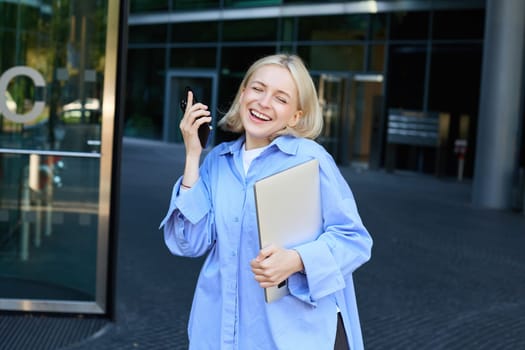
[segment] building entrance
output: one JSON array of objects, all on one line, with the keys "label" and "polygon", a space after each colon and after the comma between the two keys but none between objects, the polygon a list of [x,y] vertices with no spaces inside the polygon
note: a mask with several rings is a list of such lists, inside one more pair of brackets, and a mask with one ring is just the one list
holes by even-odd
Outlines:
[{"label": "building entrance", "polygon": [[355,74],[329,74],[313,75],[317,85],[320,102],[323,110],[324,128],[318,140],[331,153],[338,163],[344,165],[351,164],[364,167],[379,168],[380,162],[382,145],[383,119],[383,75]]},{"label": "building entrance", "polygon": [[95,2],[57,1],[40,2],[4,2],[2,11],[19,15],[4,25],[13,27],[0,32],[0,106],[0,310],[108,314],[111,254],[110,243],[115,232],[111,230],[112,210],[116,210],[112,192],[116,184],[113,176],[115,169],[114,149],[116,133],[116,91],[120,12],[120,2],[116,0]]}]

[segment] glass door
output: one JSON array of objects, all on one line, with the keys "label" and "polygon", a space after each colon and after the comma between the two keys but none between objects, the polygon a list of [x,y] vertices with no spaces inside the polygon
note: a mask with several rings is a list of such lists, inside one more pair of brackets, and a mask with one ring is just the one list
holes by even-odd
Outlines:
[{"label": "glass door", "polygon": [[366,74],[314,73],[313,77],[318,89],[318,93],[323,112],[324,128],[317,141],[324,146],[339,164],[346,165],[351,164],[358,167],[379,168],[382,147],[383,103],[383,75]]},{"label": "glass door", "polygon": [[313,77],[317,84],[318,88],[318,94],[322,110],[324,121],[324,127],[322,132],[317,141],[324,146],[337,162],[341,163],[346,158],[345,155],[346,150],[343,146],[343,141],[348,133],[349,124],[347,106],[347,95],[348,79],[345,75],[327,74],[324,73],[317,76],[315,74]]},{"label": "glass door", "polygon": [[377,169],[380,164],[380,160],[382,145],[382,137],[383,115],[382,111],[383,101],[383,75],[361,74],[356,74],[352,78],[350,98],[349,102],[350,120],[350,131],[347,146],[348,162],[351,162],[354,166]]},{"label": "glass door", "polygon": [[0,310],[100,313],[106,313],[107,293],[109,226],[112,177],[118,32],[120,4],[118,0],[97,1],[52,0],[43,2],[0,2],[0,10],[9,20],[0,26],[0,129]]}]

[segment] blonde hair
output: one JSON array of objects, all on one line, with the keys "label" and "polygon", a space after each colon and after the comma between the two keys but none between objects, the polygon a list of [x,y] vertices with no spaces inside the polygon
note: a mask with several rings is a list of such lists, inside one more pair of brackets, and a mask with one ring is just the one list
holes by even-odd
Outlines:
[{"label": "blonde hair", "polygon": [[280,54],[263,57],[252,64],[246,73],[240,85],[234,100],[230,108],[223,118],[217,123],[223,130],[239,133],[245,132],[242,122],[239,111],[240,98],[243,91],[246,87],[253,74],[260,68],[267,65],[276,65],[288,69],[297,88],[299,104],[298,109],[304,113],[295,126],[286,128],[276,133],[274,137],[282,135],[291,135],[314,139],[321,133],[323,126],[322,112],[314,83],[308,71],[301,58],[295,55]]}]

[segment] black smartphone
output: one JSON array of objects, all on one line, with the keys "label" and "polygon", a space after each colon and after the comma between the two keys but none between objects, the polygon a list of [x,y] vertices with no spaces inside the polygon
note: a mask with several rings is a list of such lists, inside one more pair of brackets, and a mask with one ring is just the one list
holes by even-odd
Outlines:
[{"label": "black smartphone", "polygon": [[[211,128],[209,124],[210,123],[205,123],[200,126],[198,130],[198,134],[201,146],[204,148],[206,147]],[[193,91],[190,87],[186,87],[185,92],[185,94],[181,101],[180,106],[183,113],[184,113],[187,105],[187,100],[188,92],[191,91],[193,95],[193,104],[197,103],[198,101]]]}]

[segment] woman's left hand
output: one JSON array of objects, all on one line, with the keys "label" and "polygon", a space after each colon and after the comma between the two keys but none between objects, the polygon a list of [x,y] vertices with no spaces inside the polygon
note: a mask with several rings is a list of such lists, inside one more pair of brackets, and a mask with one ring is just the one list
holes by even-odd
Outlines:
[{"label": "woman's left hand", "polygon": [[262,288],[266,288],[276,286],[286,279],[292,274],[303,270],[304,266],[301,258],[298,252],[292,249],[285,249],[274,245],[270,245],[260,250],[259,255],[251,261],[250,265],[256,281],[258,282]]}]

